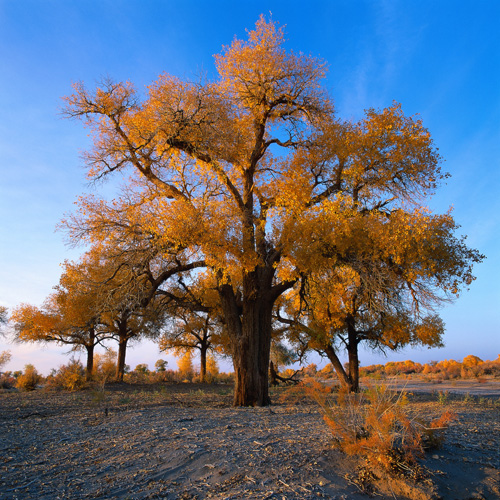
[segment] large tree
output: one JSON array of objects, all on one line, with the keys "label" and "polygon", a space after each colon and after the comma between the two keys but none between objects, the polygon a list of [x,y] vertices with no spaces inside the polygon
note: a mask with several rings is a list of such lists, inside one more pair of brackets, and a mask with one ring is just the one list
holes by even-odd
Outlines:
[{"label": "large tree", "polygon": [[[341,239],[328,239],[330,249],[319,241],[337,224],[347,228],[353,219],[359,224],[370,224],[369,214],[389,213],[397,207],[404,209],[435,188],[440,178],[439,158],[428,132],[419,120],[405,117],[397,104],[383,111],[369,110],[359,123],[344,122],[335,117],[333,105],[320,83],[325,73],[325,64],[316,58],[284,51],[283,30],[261,17],[246,41],[236,39],[216,57],[217,82],[192,83],[164,74],[149,87],[147,96],[141,99],[132,84],[106,81],[92,92],[79,83],[67,101],[67,115],[84,119],[94,132],[94,148],[86,154],[90,177],[96,179],[131,166],[133,191],[111,205],[104,202],[83,200],[78,222],[72,226],[73,234],[93,233],[88,237],[103,241],[112,234],[140,234],[177,261],[180,267],[205,267],[215,280],[229,338],[235,373],[234,405],[268,405],[268,382],[273,310],[276,300],[299,280],[304,271],[329,253],[346,256],[350,251]],[[108,217],[113,211],[128,221],[125,225]]]}]

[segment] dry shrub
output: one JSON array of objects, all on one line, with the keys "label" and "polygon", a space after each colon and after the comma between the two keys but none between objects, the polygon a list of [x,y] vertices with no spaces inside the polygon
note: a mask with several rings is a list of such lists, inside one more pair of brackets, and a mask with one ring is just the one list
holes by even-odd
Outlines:
[{"label": "dry shrub", "polygon": [[93,379],[100,384],[104,386],[108,382],[114,380],[116,375],[117,365],[116,367],[117,353],[113,349],[109,349],[103,354],[96,354],[94,358]]},{"label": "dry shrub", "polygon": [[423,449],[428,450],[437,449],[441,448],[445,438],[445,433],[448,428],[450,423],[457,419],[456,413],[446,410],[441,416],[429,422],[420,419],[416,419],[417,425],[420,425],[420,432]]},{"label": "dry shrub", "polygon": [[438,419],[430,423],[412,418],[408,409],[408,401],[405,393],[397,395],[384,386],[372,386],[359,393],[349,393],[341,387],[337,393],[332,393],[316,384],[306,384],[305,390],[320,406],[325,421],[332,432],[336,446],[347,454],[364,458],[366,465],[373,469],[381,469],[389,474],[418,480],[423,474],[417,459],[424,457],[424,450],[441,442],[444,437],[444,430],[453,418],[451,412],[446,412]]},{"label": "dry shrub", "polygon": [[0,389],[9,389],[13,388],[16,384],[16,380],[12,375],[12,374],[9,370],[8,372],[4,372],[0,374]]},{"label": "dry shrub", "polygon": [[55,374],[47,378],[46,389],[62,389],[72,391],[80,390],[86,387],[85,370],[80,361],[73,359],[66,365],[62,365]]},{"label": "dry shrub", "polygon": [[42,380],[42,376],[39,374],[34,366],[28,363],[25,367],[23,374],[18,377],[16,383],[16,387],[23,390],[30,391],[35,390],[37,386]]}]

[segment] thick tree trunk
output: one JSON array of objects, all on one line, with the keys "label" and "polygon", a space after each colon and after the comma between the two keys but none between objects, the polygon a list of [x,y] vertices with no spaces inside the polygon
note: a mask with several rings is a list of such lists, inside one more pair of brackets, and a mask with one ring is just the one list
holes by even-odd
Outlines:
[{"label": "thick tree trunk", "polygon": [[200,378],[202,383],[206,383],[206,375],[207,355],[207,348],[203,345],[200,350]]},{"label": "thick tree trunk", "polygon": [[231,285],[223,285],[220,289],[221,298],[228,330],[231,341],[232,357],[235,375],[235,383],[233,405],[238,406],[267,406],[270,402],[268,388],[272,324],[272,310],[274,301],[271,289],[273,269],[263,268],[258,268],[243,278],[243,296],[239,305]]},{"label": "thick tree trunk", "polygon": [[244,313],[242,319],[242,329],[241,334],[233,344],[233,363],[235,371],[235,386],[233,402],[235,406],[267,406],[270,402],[268,388],[268,372],[270,359],[272,310],[272,306],[264,304],[260,301],[250,302],[243,305]]},{"label": "thick tree trunk", "polygon": [[347,320],[348,338],[348,347],[347,345],[349,364],[349,378],[351,382],[350,392],[359,392],[359,366],[358,347],[359,341],[355,326],[354,318],[350,316]]},{"label": "thick tree trunk", "polygon": [[87,353],[86,372],[86,380],[87,382],[92,380],[93,369],[94,363],[94,349],[95,347],[93,341],[92,343],[85,346],[86,348]]},{"label": "thick tree trunk", "polygon": [[125,363],[126,351],[128,339],[127,334],[123,335],[120,335],[119,340],[118,356],[117,363],[116,377],[116,381],[123,382],[124,373],[125,369]]},{"label": "thick tree trunk", "polygon": [[358,353],[357,344],[353,345],[349,344],[348,353],[349,362],[349,366],[350,392],[359,392],[359,360]]}]

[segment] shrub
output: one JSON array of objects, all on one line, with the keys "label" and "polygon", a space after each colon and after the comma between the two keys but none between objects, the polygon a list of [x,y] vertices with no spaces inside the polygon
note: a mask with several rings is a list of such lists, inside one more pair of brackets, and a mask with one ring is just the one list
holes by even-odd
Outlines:
[{"label": "shrub", "polygon": [[438,419],[429,423],[411,417],[407,407],[407,398],[404,392],[398,396],[383,386],[373,386],[360,393],[348,393],[342,387],[334,394],[316,384],[308,387],[307,392],[319,404],[325,421],[332,432],[335,443],[345,454],[361,456],[370,468],[381,468],[389,474],[417,479],[422,476],[422,471],[416,459],[423,457],[425,448],[442,442],[446,426],[453,418],[452,413],[446,412]]},{"label": "shrub", "polygon": [[73,359],[66,365],[62,365],[55,373],[50,375],[47,379],[46,389],[62,389],[72,391],[83,389],[86,385],[85,374],[85,370],[80,361]]},{"label": "shrub", "polygon": [[8,371],[0,374],[0,389],[9,389],[15,386],[16,384],[16,379],[13,377],[12,372]]},{"label": "shrub", "polygon": [[20,389],[28,391],[35,390],[38,384],[41,382],[42,378],[33,365],[27,364],[25,367],[23,374],[18,377],[16,383],[16,387]]},{"label": "shrub", "polygon": [[93,379],[100,383],[104,384],[114,379],[116,375],[116,371],[117,367],[116,364],[117,354],[115,350],[109,349],[103,354],[97,354],[94,356],[94,360]]}]

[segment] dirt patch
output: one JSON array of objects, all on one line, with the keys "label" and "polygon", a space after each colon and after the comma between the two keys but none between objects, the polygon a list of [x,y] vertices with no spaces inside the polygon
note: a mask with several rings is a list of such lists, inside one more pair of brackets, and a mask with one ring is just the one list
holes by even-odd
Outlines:
[{"label": "dirt patch", "polygon": [[[231,388],[216,386],[189,386],[183,384],[164,388],[112,386],[104,393],[88,391],[77,393],[0,393],[0,421],[2,432],[0,443],[0,499],[150,499],[155,498],[182,499],[301,499],[324,498],[353,500],[367,498],[352,479],[357,463],[332,448],[329,432],[314,404],[306,402],[279,404],[266,408],[231,408]],[[499,498],[500,407],[494,402],[465,401],[451,398],[445,404],[459,415],[443,448],[430,454],[427,461],[433,484],[414,486],[406,490],[397,481],[389,482],[384,478],[375,485],[383,498],[442,498],[446,499]],[[414,395],[412,403],[418,411],[431,414],[443,406],[434,396]]]}]

